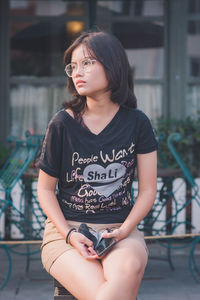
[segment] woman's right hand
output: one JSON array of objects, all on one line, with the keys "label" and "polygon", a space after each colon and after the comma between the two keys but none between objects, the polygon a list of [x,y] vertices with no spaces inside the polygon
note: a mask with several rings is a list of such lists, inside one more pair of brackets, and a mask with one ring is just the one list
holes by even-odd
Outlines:
[{"label": "woman's right hand", "polygon": [[84,258],[89,259],[97,259],[98,257],[98,256],[95,251],[93,247],[93,242],[85,236],[82,234],[76,231],[73,231],[70,236],[69,239],[69,244],[73,246]]}]

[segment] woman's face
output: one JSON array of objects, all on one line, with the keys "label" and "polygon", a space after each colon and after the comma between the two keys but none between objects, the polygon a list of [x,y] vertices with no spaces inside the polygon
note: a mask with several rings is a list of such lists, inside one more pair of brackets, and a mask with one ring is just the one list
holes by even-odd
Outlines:
[{"label": "woman's face", "polygon": [[[88,52],[86,47],[84,45],[80,45],[72,52],[72,56],[71,61],[74,70],[72,75],[72,79],[75,87],[79,95],[84,96],[95,98],[107,92],[108,83],[104,69],[101,63],[91,57]],[[88,61],[88,59],[93,61]]]}]

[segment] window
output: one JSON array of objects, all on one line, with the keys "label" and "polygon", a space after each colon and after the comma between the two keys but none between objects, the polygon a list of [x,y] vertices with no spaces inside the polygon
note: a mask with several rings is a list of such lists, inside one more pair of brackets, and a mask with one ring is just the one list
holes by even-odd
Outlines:
[{"label": "window", "polygon": [[65,15],[72,16],[83,16],[85,12],[85,7],[83,1],[71,1],[55,0],[57,1],[51,0],[45,0],[47,1],[41,0],[11,0],[10,2],[11,14],[12,18],[14,16],[57,16],[65,14]]},{"label": "window", "polygon": [[191,57],[190,60],[190,72],[189,72],[192,77],[199,77],[200,79],[200,57]]},{"label": "window", "polygon": [[[131,1],[98,1],[98,12],[99,20],[104,19],[104,23],[110,30],[121,42],[126,51],[134,76],[135,93],[138,100],[138,107],[144,111],[151,119],[155,119],[162,114],[163,89],[164,75],[164,17],[164,0],[133,0]],[[105,16],[107,16],[107,22],[105,22]]]},{"label": "window", "polygon": [[164,27],[162,22],[153,22],[151,21],[137,22],[131,21],[133,22],[116,22],[113,24],[112,31],[119,39],[125,48],[132,68],[134,72],[134,79],[159,79],[163,78],[164,57],[164,52],[163,48],[164,44]]},{"label": "window", "polygon": [[44,134],[47,125],[54,113],[62,107],[62,102],[70,98],[66,90],[66,76],[64,71],[63,58],[64,51],[75,37],[87,27],[87,1],[81,1],[43,0],[10,0],[11,32],[11,49],[10,53],[11,67],[10,93],[11,105],[11,134],[20,137],[24,137],[25,130],[29,130],[33,133]]},{"label": "window", "polygon": [[163,16],[164,12],[164,8],[163,10],[164,5],[163,0],[128,0],[124,1],[122,0],[120,1],[98,1],[98,5],[106,7],[111,10],[113,15],[124,16]]},{"label": "window", "polygon": [[191,15],[192,14],[200,13],[200,0],[189,0],[188,3],[188,11]]},{"label": "window", "polygon": [[199,99],[200,91],[200,0],[188,0],[188,17],[187,44],[187,95],[186,100],[187,110],[187,114],[193,117],[197,117],[197,112],[200,111],[200,103]]},{"label": "window", "polygon": [[72,40],[84,30],[85,24],[83,17],[84,9],[84,2],[60,1],[62,0],[52,1],[20,0],[18,1],[11,1],[11,68],[11,75],[46,76],[64,76],[62,61],[62,57],[65,50],[70,44]]}]

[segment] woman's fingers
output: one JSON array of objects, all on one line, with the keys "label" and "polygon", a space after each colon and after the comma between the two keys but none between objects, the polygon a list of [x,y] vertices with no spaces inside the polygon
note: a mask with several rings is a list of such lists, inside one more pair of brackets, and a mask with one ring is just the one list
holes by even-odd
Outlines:
[{"label": "woman's fingers", "polygon": [[88,247],[88,251],[93,255],[96,255],[96,253],[93,247]]},{"label": "woman's fingers", "polygon": [[118,236],[118,229],[113,230],[112,232],[108,232],[106,231],[102,233],[102,238],[113,238]]},{"label": "woman's fingers", "polygon": [[84,258],[89,259],[97,259],[98,257],[96,253],[93,248],[94,247],[88,247],[84,244],[80,244],[82,245],[79,245],[79,252]]},{"label": "woman's fingers", "polygon": [[114,238],[118,241],[123,238],[123,233],[120,229],[116,229],[110,232],[105,231],[102,235],[103,238]]},{"label": "woman's fingers", "polygon": [[86,237],[82,234],[78,232],[74,231],[70,236],[70,241],[69,239],[70,244],[76,248],[77,243],[81,243],[87,245],[88,247],[92,247],[93,246],[93,242]]},{"label": "woman's fingers", "polygon": [[73,247],[77,249],[77,250],[81,255],[87,259],[94,259],[98,258],[98,257],[93,247],[93,242],[82,234],[78,232],[73,232],[73,233],[70,237],[70,243]]},{"label": "woman's fingers", "polygon": [[83,243],[88,247],[93,247],[93,242],[91,240],[84,236]]}]

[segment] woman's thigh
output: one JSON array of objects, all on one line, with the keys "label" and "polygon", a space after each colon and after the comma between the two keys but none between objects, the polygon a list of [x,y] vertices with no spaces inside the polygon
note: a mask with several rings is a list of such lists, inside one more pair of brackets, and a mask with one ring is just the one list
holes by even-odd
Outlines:
[{"label": "woman's thigh", "polygon": [[102,261],[104,271],[104,275],[106,280],[110,280],[124,277],[125,280],[132,279],[134,285],[134,280],[141,280],[147,263],[148,257],[148,251],[146,247],[145,242],[139,239],[136,239],[130,236],[118,242],[113,249]]},{"label": "woman's thigh", "polygon": [[58,257],[51,267],[50,274],[55,278],[68,290],[78,299],[83,300],[87,299],[88,300],[94,300],[96,296],[96,292],[99,287],[104,283],[104,278],[101,263],[97,260],[87,260],[80,255],[75,249],[73,249],[63,253],[60,257]]}]

